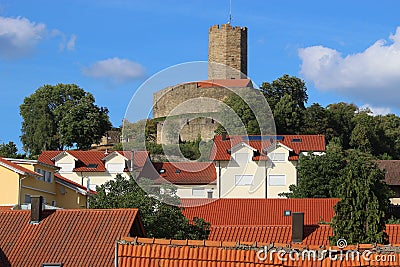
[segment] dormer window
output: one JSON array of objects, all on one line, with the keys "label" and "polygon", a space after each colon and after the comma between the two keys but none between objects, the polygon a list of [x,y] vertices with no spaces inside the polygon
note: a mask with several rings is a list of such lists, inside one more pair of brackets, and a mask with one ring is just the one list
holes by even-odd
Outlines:
[{"label": "dormer window", "polygon": [[74,164],[72,163],[56,163],[56,166],[61,168],[60,171],[60,173],[72,173],[74,168]]},{"label": "dormer window", "polygon": [[280,152],[273,152],[275,153],[271,153],[268,155],[270,159],[274,162],[282,162],[286,161],[286,153]]},{"label": "dormer window", "polygon": [[159,172],[161,174],[163,174],[167,171],[164,169],[160,169]]},{"label": "dormer window", "polygon": [[87,168],[93,168],[93,169],[97,168],[98,164],[91,163],[87,165]]},{"label": "dormer window", "polygon": [[176,169],[175,173],[179,174],[180,172],[181,174],[181,170],[180,169]]},{"label": "dormer window", "polygon": [[249,157],[250,159],[249,153],[236,153],[235,156],[235,161],[239,163],[245,163],[249,162]]}]

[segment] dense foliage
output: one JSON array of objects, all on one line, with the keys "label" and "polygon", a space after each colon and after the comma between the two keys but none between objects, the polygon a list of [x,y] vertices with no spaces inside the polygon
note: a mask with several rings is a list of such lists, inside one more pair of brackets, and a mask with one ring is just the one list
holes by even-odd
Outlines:
[{"label": "dense foliage", "polygon": [[349,161],[343,171],[343,176],[338,187],[338,194],[341,198],[335,207],[335,215],[331,224],[334,236],[330,239],[334,245],[338,239],[344,238],[349,244],[366,243],[375,243],[384,244],[388,242],[388,237],[385,231],[385,217],[388,211],[390,203],[389,198],[391,197],[390,190],[382,181],[385,175],[383,171],[378,168],[375,163],[370,157],[363,153],[358,151],[352,151],[349,156],[352,160]]},{"label": "dense foliage", "polygon": [[127,179],[118,174],[115,179],[107,182],[102,185],[97,187],[97,194],[90,196],[89,203],[90,208],[138,208],[145,228],[147,237],[152,237],[174,239],[207,239],[209,232],[210,224],[199,218],[194,218],[191,222],[182,214],[182,210],[179,206],[179,200],[176,195],[176,188],[171,186],[162,188],[161,193],[158,187],[153,187],[152,183],[147,179],[142,179],[137,182],[134,178]]},{"label": "dense foliage", "polygon": [[56,85],[45,85],[36,90],[33,94],[25,98],[23,104],[20,105],[20,113],[23,119],[21,140],[23,144],[23,149],[31,155],[38,155],[44,150],[61,150],[65,147],[72,147],[76,146],[79,149],[88,149],[93,144],[99,142],[106,131],[110,129],[111,125],[108,116],[108,112],[107,108],[99,107],[94,104],[95,100],[92,94],[85,91],[74,84],[58,84]]},{"label": "dense foliage", "polygon": [[18,155],[18,150],[16,144],[13,142],[11,141],[6,144],[0,144],[0,157],[11,158],[23,157],[21,156],[23,155]]}]

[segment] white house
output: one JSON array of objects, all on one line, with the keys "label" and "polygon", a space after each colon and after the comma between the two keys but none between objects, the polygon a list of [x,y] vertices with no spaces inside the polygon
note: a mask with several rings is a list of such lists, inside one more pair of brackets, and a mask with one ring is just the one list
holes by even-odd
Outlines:
[{"label": "white house", "polygon": [[45,151],[39,156],[38,161],[48,164],[56,166],[60,168],[59,173],[63,176],[83,186],[89,186],[90,189],[95,190],[97,185],[100,185],[110,180],[115,178],[118,173],[128,178],[130,174],[135,175],[141,171],[146,162],[150,162],[148,151],[136,151],[133,153],[130,151],[72,151]]},{"label": "white house", "polygon": [[210,158],[215,164],[217,175],[217,180],[218,196],[221,198],[275,198],[280,197],[278,193],[288,192],[290,184],[297,184],[297,172],[296,168],[299,156],[310,152],[320,154],[325,152],[325,138],[321,135],[290,135],[268,136],[233,136],[221,135],[214,137],[214,142]]}]

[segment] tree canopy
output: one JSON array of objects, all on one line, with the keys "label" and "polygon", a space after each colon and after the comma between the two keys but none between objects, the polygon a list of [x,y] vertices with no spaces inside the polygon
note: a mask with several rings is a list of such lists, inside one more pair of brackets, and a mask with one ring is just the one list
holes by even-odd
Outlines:
[{"label": "tree canopy", "polygon": [[20,113],[23,119],[21,140],[23,144],[23,149],[31,155],[35,155],[39,154],[44,150],[62,150],[66,146],[70,147],[75,146],[79,149],[88,149],[94,143],[98,143],[107,130],[109,130],[111,126],[108,116],[108,109],[94,104],[95,100],[93,95],[74,84],[58,84],[56,85],[45,85],[36,90],[33,94],[25,98],[23,104],[20,105]]},{"label": "tree canopy", "polygon": [[0,157],[11,158],[15,158],[21,156],[17,154],[18,150],[16,144],[13,142],[11,141],[6,144],[0,144]]},{"label": "tree canopy", "polygon": [[[97,194],[91,196],[89,200],[89,208],[138,208],[142,219],[147,236],[152,237],[174,239],[207,239],[209,232],[210,224],[199,218],[194,218],[190,222],[182,213],[182,209],[178,207],[179,199],[176,195],[176,188],[171,186],[162,188],[162,194],[159,189],[152,184],[150,180],[142,178],[137,181],[132,177],[127,179],[118,174],[115,179],[107,182],[100,186],[97,186]],[[170,205],[165,203],[170,203],[176,205]]]},{"label": "tree canopy", "polygon": [[334,245],[339,239],[344,238],[349,244],[364,243],[375,243],[384,244],[388,242],[388,237],[385,231],[385,219],[390,203],[391,192],[386,185],[382,181],[385,176],[384,172],[378,168],[375,162],[367,154],[354,150],[349,155],[350,160],[343,171],[343,177],[341,182],[338,186],[338,192],[341,199],[335,207],[335,214],[331,224],[334,236],[330,239]]}]

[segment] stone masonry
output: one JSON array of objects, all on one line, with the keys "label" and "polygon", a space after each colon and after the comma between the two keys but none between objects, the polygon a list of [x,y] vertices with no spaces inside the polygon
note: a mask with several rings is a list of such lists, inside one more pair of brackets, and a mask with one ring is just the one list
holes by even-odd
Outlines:
[{"label": "stone masonry", "polygon": [[[240,79],[247,78],[247,27],[233,27],[229,24],[224,24],[222,25],[215,25],[209,28],[208,59],[209,64],[208,71],[208,80],[219,79]],[[212,64],[214,63],[220,63],[218,64]]]}]

